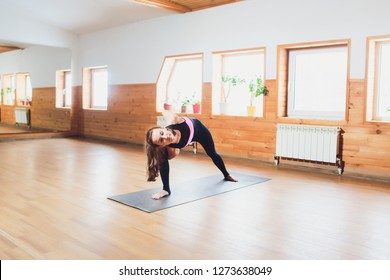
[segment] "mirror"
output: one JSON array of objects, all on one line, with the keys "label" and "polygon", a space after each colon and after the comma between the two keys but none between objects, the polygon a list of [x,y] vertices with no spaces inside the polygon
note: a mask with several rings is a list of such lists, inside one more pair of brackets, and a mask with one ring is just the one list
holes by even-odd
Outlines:
[{"label": "mirror", "polygon": [[[22,94],[30,84],[32,89],[43,89],[45,95],[39,95],[40,103],[45,104],[44,108],[34,107],[34,111],[42,110],[42,115],[49,110],[53,111],[62,110],[55,108],[56,84],[56,72],[60,70],[67,70],[71,69],[71,64],[72,54],[70,49],[57,47],[38,45],[29,45],[0,41],[0,86],[3,96],[0,106],[1,113],[0,124],[0,134],[29,133],[39,132],[43,131],[33,127],[29,128],[24,125],[18,126],[9,122],[10,114],[13,114],[14,108],[28,106],[27,101],[30,97]],[[18,77],[24,76],[28,76],[28,84]],[[46,97],[51,98],[47,102],[43,101]],[[36,97],[34,94],[32,103]],[[44,131],[51,130],[45,128]],[[6,99],[7,90],[8,94]]]}]

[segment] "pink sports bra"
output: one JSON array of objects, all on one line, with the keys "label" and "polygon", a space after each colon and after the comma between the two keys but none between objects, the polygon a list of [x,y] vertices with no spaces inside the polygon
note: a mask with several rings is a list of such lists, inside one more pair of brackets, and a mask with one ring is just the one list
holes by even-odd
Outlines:
[{"label": "pink sports bra", "polygon": [[190,133],[187,144],[185,145],[187,145],[192,141],[194,134],[194,126],[191,120],[187,117],[183,117],[183,118],[188,126],[190,130]]}]

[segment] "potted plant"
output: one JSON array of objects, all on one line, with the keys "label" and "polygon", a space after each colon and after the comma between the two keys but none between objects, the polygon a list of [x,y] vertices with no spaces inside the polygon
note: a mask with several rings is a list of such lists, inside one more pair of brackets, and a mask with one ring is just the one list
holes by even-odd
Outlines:
[{"label": "potted plant", "polygon": [[199,98],[197,97],[195,93],[194,93],[191,98],[191,101],[190,101],[192,104],[193,109],[193,113],[196,114],[200,113],[201,106],[201,102]]},{"label": "potted plant", "polygon": [[195,114],[200,113],[201,105],[201,101],[199,100],[195,100],[192,105],[193,107],[193,113]]},{"label": "potted plant", "polygon": [[256,79],[249,82],[250,101],[249,106],[247,106],[248,117],[249,116],[254,116],[256,111],[256,106],[253,105],[254,99],[262,95],[266,96],[268,93],[269,92],[266,86],[264,84],[263,86],[263,81],[261,77],[256,77]]},{"label": "potted plant", "polygon": [[227,111],[227,102],[231,92],[231,88],[241,84],[245,82],[245,79],[241,79],[240,77],[236,76],[223,75],[221,79],[222,83],[222,101],[220,104],[220,110],[222,115],[225,115]]},{"label": "potted plant", "polygon": [[173,103],[171,99],[167,97],[164,101],[163,106],[164,110],[172,110],[173,108]]},{"label": "potted plant", "polygon": [[191,104],[191,99],[187,97],[185,97],[181,102],[182,106],[181,104],[181,113],[186,113],[187,111],[187,106]]}]

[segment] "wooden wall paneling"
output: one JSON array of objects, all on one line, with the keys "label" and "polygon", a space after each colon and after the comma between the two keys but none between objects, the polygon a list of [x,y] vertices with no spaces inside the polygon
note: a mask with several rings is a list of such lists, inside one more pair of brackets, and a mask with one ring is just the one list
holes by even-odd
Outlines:
[{"label": "wooden wall paneling", "polygon": [[90,136],[92,136],[134,143],[143,143],[146,129],[152,126],[156,123],[155,102],[155,84],[138,84],[136,85],[114,85],[110,87],[109,101],[107,110],[80,109],[80,133]]},{"label": "wooden wall paneling", "polygon": [[212,116],[212,84],[210,83],[204,83],[202,89],[202,94],[201,109],[201,113],[203,116],[206,115]]},{"label": "wooden wall paneling", "polygon": [[277,116],[280,117],[285,117],[287,114],[287,93],[286,95],[287,89],[287,79],[288,71],[287,67],[288,53],[287,49],[283,48],[282,46],[278,46],[277,65],[277,76],[278,74],[277,81],[278,81],[277,86],[275,92],[277,100]]},{"label": "wooden wall paneling", "polygon": [[363,124],[364,120],[365,96],[365,87],[364,83],[359,80],[354,80],[350,82],[349,91],[349,102],[348,111],[349,109],[348,123],[353,124]]},{"label": "wooden wall paneling", "polygon": [[268,95],[264,97],[264,108],[263,113],[264,119],[276,120],[277,116],[277,108],[278,110],[277,103],[278,101],[277,94],[275,94],[277,89],[276,80],[267,80],[266,83],[267,89],[269,90],[269,94]]},{"label": "wooden wall paneling", "polygon": [[9,124],[15,124],[15,108],[14,106],[2,105],[1,108],[1,122]]},{"label": "wooden wall paneling", "polygon": [[47,88],[33,88],[33,97],[32,106],[30,107],[31,113],[31,125],[35,127],[58,130],[63,131],[69,131],[71,128],[71,114],[70,109],[64,108],[56,108],[56,87],[49,87]]}]

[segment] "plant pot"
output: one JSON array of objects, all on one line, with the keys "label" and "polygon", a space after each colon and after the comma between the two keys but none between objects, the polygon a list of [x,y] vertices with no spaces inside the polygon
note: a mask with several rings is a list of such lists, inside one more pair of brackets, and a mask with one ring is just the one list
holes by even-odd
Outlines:
[{"label": "plant pot", "polygon": [[172,110],[172,105],[170,104],[164,103],[163,108],[164,106],[164,110]]},{"label": "plant pot", "polygon": [[222,115],[226,115],[227,113],[228,107],[228,103],[224,102],[221,102],[220,105],[220,114]]},{"label": "plant pot", "polygon": [[187,111],[187,106],[186,105],[182,105],[181,108],[181,113],[186,113]]},{"label": "plant pot", "polygon": [[191,105],[193,106],[193,113],[196,114],[200,113],[200,111],[201,105],[199,104],[195,104]]},{"label": "plant pot", "polygon": [[247,106],[247,112],[248,116],[254,116],[256,112],[256,106]]}]

